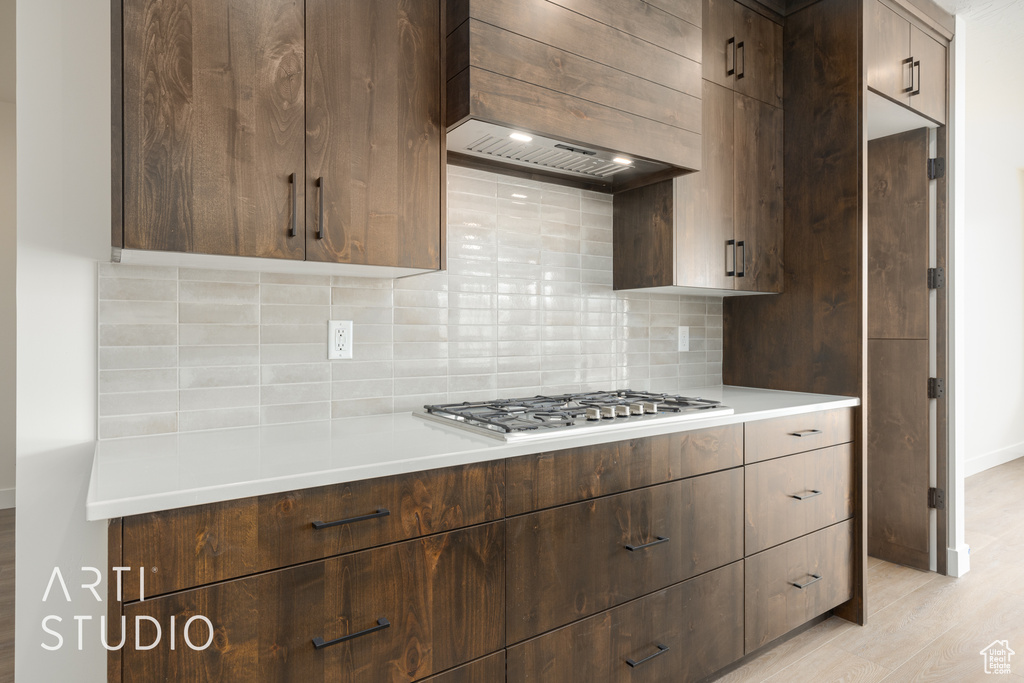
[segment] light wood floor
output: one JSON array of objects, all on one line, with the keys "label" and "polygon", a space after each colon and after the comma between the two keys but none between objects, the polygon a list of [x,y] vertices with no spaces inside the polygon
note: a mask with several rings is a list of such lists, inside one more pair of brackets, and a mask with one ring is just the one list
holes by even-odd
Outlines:
[{"label": "light wood floor", "polygon": [[15,563],[15,508],[0,510],[0,683],[14,682],[14,635],[15,589],[14,579]]},{"label": "light wood floor", "polygon": [[[834,616],[718,679],[719,683],[760,682],[783,683],[845,681],[937,681],[954,683],[999,680],[1024,682],[1024,457],[966,479],[966,542],[971,546],[970,571],[960,580],[923,572],[870,558],[868,573],[869,622],[861,628]],[[1011,658],[1011,676],[985,675],[980,651],[994,640],[1006,640],[1018,654]]]}]

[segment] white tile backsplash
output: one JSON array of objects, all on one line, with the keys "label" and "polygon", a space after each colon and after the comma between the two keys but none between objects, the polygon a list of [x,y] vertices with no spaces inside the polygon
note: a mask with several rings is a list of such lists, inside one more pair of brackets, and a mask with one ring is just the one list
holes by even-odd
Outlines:
[{"label": "white tile backsplash", "polygon": [[[422,404],[625,387],[697,394],[700,387],[721,385],[722,341],[722,300],[717,298],[612,291],[612,201],[607,195],[454,167],[448,167],[448,271],[396,280],[100,264],[99,273],[99,418],[101,439],[406,411]],[[348,362],[326,360],[327,319],[354,321],[354,358]],[[690,352],[677,352],[677,327],[690,326]]]}]

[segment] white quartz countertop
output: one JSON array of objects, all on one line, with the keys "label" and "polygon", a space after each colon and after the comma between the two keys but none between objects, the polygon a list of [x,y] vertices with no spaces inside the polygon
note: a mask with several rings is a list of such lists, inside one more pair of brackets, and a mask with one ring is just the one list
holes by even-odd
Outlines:
[{"label": "white quartz countertop", "polygon": [[249,427],[109,440],[97,442],[86,505],[87,520],[98,520],[293,490],[643,437],[858,405],[858,398],[724,386],[699,390],[700,397],[717,400],[735,409],[732,415],[665,424],[653,420],[631,428],[582,435],[558,434],[548,439],[511,443],[419,418],[407,413],[258,427]]}]

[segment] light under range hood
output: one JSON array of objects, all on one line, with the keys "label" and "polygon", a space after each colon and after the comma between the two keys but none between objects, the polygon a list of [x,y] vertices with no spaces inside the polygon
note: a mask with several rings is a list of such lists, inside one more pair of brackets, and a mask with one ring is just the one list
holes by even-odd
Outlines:
[{"label": "light under range hood", "polygon": [[[570,11],[565,0],[460,0],[447,3],[447,146],[449,162],[556,179],[592,189],[618,192],[701,169],[701,102],[700,29],[668,13],[616,22],[604,14],[629,11],[614,4],[603,5],[601,17],[589,17],[579,6]],[[612,27],[630,25],[629,35]]]}]

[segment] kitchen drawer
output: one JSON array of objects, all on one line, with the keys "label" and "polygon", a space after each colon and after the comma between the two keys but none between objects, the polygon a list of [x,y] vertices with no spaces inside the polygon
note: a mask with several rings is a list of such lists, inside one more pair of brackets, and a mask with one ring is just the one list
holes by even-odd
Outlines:
[{"label": "kitchen drawer", "polygon": [[[145,596],[151,596],[403,540],[500,519],[504,514],[504,462],[498,461],[367,480],[128,517],[123,522],[123,566],[157,568],[146,573]],[[124,573],[127,600],[139,598],[138,572]],[[313,522],[340,523],[316,530]]]},{"label": "kitchen drawer", "polygon": [[727,566],[509,648],[507,656],[507,682],[512,683],[680,683],[699,680],[742,657],[743,622],[742,617],[743,562],[737,562]]},{"label": "kitchen drawer", "polygon": [[853,418],[853,408],[843,408],[745,423],[744,451],[746,464],[854,441]]},{"label": "kitchen drawer", "polygon": [[854,460],[852,443],[756,463],[745,467],[745,554],[750,555],[765,549],[849,518],[853,515],[852,491]]},{"label": "kitchen drawer", "polygon": [[505,651],[501,650],[482,659],[466,664],[424,680],[424,683],[505,683]]},{"label": "kitchen drawer", "polygon": [[741,424],[724,426],[525,456],[507,460],[507,494],[506,511],[510,516],[729,468],[742,464],[743,434]]},{"label": "kitchen drawer", "polygon": [[[162,623],[165,641],[149,651],[125,647],[122,660],[124,682],[178,681],[299,683],[392,683],[418,680],[500,650],[504,643],[503,611],[504,529],[499,522],[365,551],[125,605],[128,627],[128,642],[134,644],[136,616],[150,616]],[[182,629],[192,615],[203,615],[213,623],[215,632],[211,646],[198,652],[187,646]],[[206,641],[208,631],[201,621],[191,625],[191,641],[198,647]],[[370,630],[363,635],[318,649],[313,644],[318,637],[326,642]],[[155,636],[155,627],[142,621],[142,644],[149,644]],[[169,646],[171,616],[175,618],[175,649]],[[476,678],[454,678],[450,681],[490,681],[481,674]]]},{"label": "kitchen drawer", "polygon": [[853,520],[848,520],[747,558],[745,562],[745,630],[746,652],[752,652],[778,637],[850,599],[852,595]]},{"label": "kitchen drawer", "polygon": [[742,558],[743,473],[741,468],[724,471],[507,519],[507,630],[509,643],[517,642]]}]

